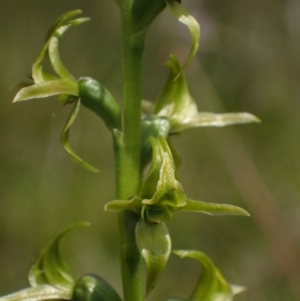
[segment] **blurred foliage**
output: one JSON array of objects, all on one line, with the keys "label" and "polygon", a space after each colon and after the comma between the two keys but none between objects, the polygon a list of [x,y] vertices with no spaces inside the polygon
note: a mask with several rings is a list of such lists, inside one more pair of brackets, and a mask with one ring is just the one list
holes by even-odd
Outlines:
[{"label": "blurred foliage", "polygon": [[[300,84],[300,2],[296,0],[226,0],[186,0],[185,5],[202,25],[202,35],[199,54],[187,70],[187,81],[200,110],[220,112],[231,111],[247,111],[256,115],[263,121],[260,125],[244,125],[223,129],[192,129],[172,139],[183,159],[180,171],[180,179],[188,195],[204,201],[229,203],[244,207],[253,217],[209,217],[184,213],[175,217],[169,226],[175,249],[199,249],[209,254],[227,279],[234,283],[240,283],[248,287],[247,292],[237,296],[235,300],[246,301],[280,300],[291,301],[299,300],[300,267],[300,141],[299,136]],[[101,169],[99,176],[91,173],[74,164],[63,151],[59,142],[59,135],[70,109],[61,107],[56,98],[11,104],[16,90],[9,88],[15,83],[29,79],[31,65],[42,45],[47,28],[61,13],[80,7],[92,21],[66,34],[61,45],[62,60],[75,76],[90,76],[104,83],[119,102],[122,94],[119,17],[117,7],[112,0],[70,1],[47,0],[1,1],[0,12],[0,88],[1,92],[0,109],[0,296],[27,286],[27,273],[43,246],[56,231],[75,221],[90,221],[92,226],[66,238],[62,245],[64,255],[77,275],[90,272],[103,276],[121,292],[121,286],[118,271],[118,251],[116,215],[103,212],[103,205],[114,198],[114,177],[111,139],[102,122],[87,110],[81,110],[71,134],[73,146],[82,156]],[[172,51],[183,59],[189,51],[189,37],[187,29],[179,25],[164,11],[149,30],[146,46],[144,65],[144,98],[153,101],[163,85],[167,75],[167,68],[162,65]],[[164,274],[149,300],[162,300],[171,295],[187,297],[196,282],[199,271],[193,261],[181,261],[173,255]]]}]

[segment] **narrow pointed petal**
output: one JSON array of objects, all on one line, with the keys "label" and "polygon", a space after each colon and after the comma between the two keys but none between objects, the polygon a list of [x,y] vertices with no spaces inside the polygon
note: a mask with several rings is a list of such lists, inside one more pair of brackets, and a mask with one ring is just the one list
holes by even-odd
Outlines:
[{"label": "narrow pointed petal", "polygon": [[185,206],[179,209],[182,211],[198,212],[211,215],[235,215],[246,216],[250,216],[250,214],[245,210],[237,206],[224,204],[210,203],[195,200],[189,199],[187,199],[187,202]]},{"label": "narrow pointed petal", "polygon": [[75,282],[69,268],[64,261],[61,256],[59,250],[59,245],[62,237],[71,231],[79,227],[84,227],[89,226],[89,223],[78,223],[71,226],[58,233],[42,251],[37,261],[33,266],[30,271],[28,276],[31,287],[39,287],[46,284],[51,286],[59,290],[68,294],[72,294],[73,287]]},{"label": "narrow pointed petal", "polygon": [[44,45],[36,59],[32,67],[32,76],[35,83],[46,81],[49,77],[42,67],[41,63],[48,51],[49,44],[51,36],[53,36],[58,28],[62,26],[66,21],[72,18],[77,15],[82,13],[83,12],[79,9],[75,10],[73,10],[64,14],[58,18],[50,28],[47,33],[46,37],[46,41]]},{"label": "narrow pointed petal", "polygon": [[142,205],[142,200],[140,197],[136,196],[130,200],[115,200],[111,201],[104,206],[104,210],[106,211],[117,212],[124,210],[129,209],[137,213],[140,213]]},{"label": "narrow pointed petal", "polygon": [[236,113],[228,113],[218,114],[205,112],[201,112],[196,115],[189,116],[179,124],[175,125],[172,129],[173,132],[175,132],[194,127],[202,127],[211,126],[220,127],[237,124],[243,124],[250,123],[254,122],[259,123],[260,121],[257,117],[249,113],[244,112]]},{"label": "narrow pointed petal", "polygon": [[61,60],[59,52],[59,40],[68,29],[73,26],[79,25],[86,22],[90,20],[90,18],[78,18],[67,22],[66,24],[56,28],[55,32],[53,32],[49,40],[48,51],[50,61],[52,66],[54,70],[60,77],[68,80],[72,82],[76,82],[75,78],[74,78],[64,65]]},{"label": "narrow pointed petal", "polygon": [[80,99],[78,99],[73,108],[73,109],[61,134],[61,142],[64,149],[67,153],[74,161],[82,166],[87,169],[93,172],[99,172],[99,169],[96,168],[86,162],[77,155],[73,150],[70,144],[69,139],[69,131],[75,120],[79,111],[80,105]]},{"label": "narrow pointed petal", "polygon": [[27,87],[23,88],[18,92],[13,101],[14,102],[22,101],[31,99],[36,98],[43,98],[55,95],[62,94],[78,95],[78,88],[77,84],[70,83],[69,81],[63,80],[52,80],[50,81],[37,83]]},{"label": "narrow pointed petal", "polygon": [[67,293],[66,291],[62,291],[50,285],[39,285],[39,286],[27,288],[11,294],[1,297],[0,296],[0,301],[32,301],[53,300],[70,300],[71,296],[71,292]]},{"label": "narrow pointed petal", "polygon": [[188,301],[232,301],[235,293],[232,286],[226,281],[221,273],[217,268],[209,257],[205,254],[201,252],[197,251],[189,251],[181,250],[179,251],[174,251],[175,254],[182,258],[192,258],[197,260],[201,265],[201,272],[200,276],[193,293],[185,300]]},{"label": "narrow pointed petal", "polygon": [[148,295],[154,287],[159,278],[164,270],[170,255],[171,251],[171,241],[169,233],[165,223],[153,224],[141,220],[137,223],[135,233],[137,246],[141,255],[145,261],[147,270],[146,291],[146,295]]},{"label": "narrow pointed petal", "polygon": [[191,39],[192,44],[190,52],[183,65],[179,73],[177,74],[176,79],[179,77],[182,72],[189,64],[197,52],[197,51],[199,47],[200,35],[200,26],[199,24],[194,17],[190,15],[190,14],[181,4],[174,0],[166,0],[167,5],[173,16],[180,22],[186,25],[187,26],[190,33]]}]

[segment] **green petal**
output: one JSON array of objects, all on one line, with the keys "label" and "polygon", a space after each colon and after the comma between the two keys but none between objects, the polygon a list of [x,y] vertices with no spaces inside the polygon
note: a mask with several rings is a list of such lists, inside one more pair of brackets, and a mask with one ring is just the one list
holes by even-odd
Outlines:
[{"label": "green petal", "polygon": [[61,60],[58,47],[59,45],[59,40],[62,36],[70,27],[78,25],[86,22],[90,20],[89,18],[79,18],[77,19],[69,21],[66,25],[64,25],[57,28],[56,28],[55,32],[53,32],[51,37],[50,37],[48,49],[49,58],[52,66],[54,70],[60,77],[68,80],[72,82],[76,81],[64,65]]},{"label": "green petal", "polygon": [[135,233],[137,246],[141,255],[145,261],[147,270],[146,291],[146,295],[148,295],[154,287],[156,283],[161,275],[167,263],[171,250],[171,241],[169,233],[165,223],[153,224],[146,222],[140,219],[138,223],[137,222]]},{"label": "green petal", "polygon": [[184,192],[183,188],[180,182],[176,180],[175,176],[174,163],[171,159],[169,155],[165,152],[163,162],[161,166],[160,172],[160,176],[159,180],[157,184],[157,190],[152,198],[148,200],[146,199],[143,200],[143,204],[149,204],[153,205],[155,204],[163,206],[171,207],[173,210],[177,210],[182,207],[186,205],[186,196]]},{"label": "green petal", "polygon": [[166,0],[167,5],[171,12],[174,17],[180,22],[186,25],[187,26],[190,33],[192,44],[190,52],[179,73],[177,74],[176,79],[177,79],[182,72],[189,64],[195,55],[199,47],[200,35],[200,26],[199,24],[194,17],[190,15],[190,14],[181,4],[176,1],[172,0]]},{"label": "green petal", "polygon": [[189,199],[188,198],[186,204],[184,207],[180,208],[181,211],[185,211],[198,212],[207,214],[212,215],[235,215],[246,216],[250,216],[250,214],[245,210],[237,206],[224,204],[210,203],[195,200]]},{"label": "green petal", "polygon": [[124,210],[129,209],[139,214],[141,210],[142,204],[142,200],[140,197],[136,196],[129,200],[115,200],[111,201],[104,206],[104,210],[106,211],[117,212]]},{"label": "green petal", "polygon": [[69,232],[79,227],[84,227],[89,226],[89,223],[78,223],[71,226],[58,233],[46,247],[42,251],[37,261],[30,271],[28,276],[31,287],[38,287],[41,285],[48,284],[68,294],[72,294],[73,287],[75,282],[70,270],[61,257],[59,250],[59,244],[62,237]]},{"label": "green petal", "polygon": [[34,301],[51,300],[55,299],[62,300],[70,300],[71,294],[64,291],[58,289],[50,285],[41,285],[33,287],[32,287],[18,291],[18,292],[7,295],[0,298],[0,301]]},{"label": "green petal", "polygon": [[173,252],[181,258],[192,258],[197,260],[201,265],[201,273],[196,287],[190,297],[185,300],[188,301],[220,301],[218,300],[227,301],[232,301],[233,297],[236,292],[233,288],[224,278],[220,272],[209,257],[205,254],[201,252],[197,251],[188,251],[181,250]]},{"label": "green petal", "polygon": [[175,82],[176,75],[181,71],[181,66],[179,60],[175,55],[171,55],[169,61],[166,62],[166,64],[169,68],[169,76],[163,90],[155,102],[154,107],[154,114],[161,116],[167,117],[170,121],[172,129],[177,127],[186,122],[187,119],[189,121],[193,118],[198,115],[198,110],[196,104],[194,100],[191,96],[184,76],[182,73]]},{"label": "green petal", "polygon": [[79,111],[80,105],[80,99],[78,99],[73,108],[65,126],[62,131],[60,139],[63,147],[64,149],[67,153],[74,161],[82,166],[87,169],[93,172],[99,172],[99,169],[96,168],[86,162],[79,157],[73,150],[70,144],[69,139],[69,133],[70,129],[76,118]]},{"label": "green petal", "polygon": [[220,127],[237,124],[242,124],[254,122],[260,122],[260,120],[255,116],[249,113],[242,112],[240,113],[228,113],[218,114],[205,112],[201,112],[194,116],[190,116],[190,118],[186,118],[182,123],[173,126],[172,131],[174,132],[178,132],[187,128],[196,127],[202,127],[211,126]]},{"label": "green petal", "polygon": [[[46,81],[54,77],[48,73],[44,71],[44,69],[41,64],[42,61],[47,54],[51,38],[56,34],[60,27],[62,27],[66,25],[69,26],[80,24],[87,21],[89,18],[80,18],[73,20],[67,21],[77,15],[82,13],[82,11],[78,9],[79,10],[74,10],[66,13],[59,17],[50,28],[46,36],[46,41],[42,49],[36,59],[32,67],[32,76],[35,83]],[[63,64],[59,65],[60,60],[59,53],[54,65],[54,70],[58,69],[60,75],[60,67],[62,67],[62,70],[65,70]],[[56,51],[55,50],[55,43],[50,47],[54,48],[50,57],[50,61],[54,60],[53,59],[53,55],[55,56]],[[65,77],[69,80],[74,81],[67,71],[67,76]]]},{"label": "green petal", "polygon": [[53,80],[45,82],[36,83],[36,84],[23,88],[18,92],[13,101],[14,102],[22,101],[31,99],[36,98],[43,98],[55,95],[62,94],[78,95],[78,88],[77,84],[70,83],[69,81],[61,79],[62,80]]},{"label": "green petal", "polygon": [[151,116],[146,116],[142,119],[141,124],[141,171],[145,168],[150,161],[151,159],[152,151],[152,147],[149,141],[150,136],[157,138],[161,136],[162,137],[166,139],[169,135],[171,128],[169,120],[167,118],[153,115],[149,115]]}]

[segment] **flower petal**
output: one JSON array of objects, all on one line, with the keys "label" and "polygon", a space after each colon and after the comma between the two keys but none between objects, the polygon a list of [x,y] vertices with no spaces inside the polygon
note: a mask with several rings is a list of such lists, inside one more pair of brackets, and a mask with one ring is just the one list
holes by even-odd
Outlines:
[{"label": "flower petal", "polygon": [[124,210],[129,209],[139,214],[141,210],[142,206],[142,200],[140,197],[136,196],[129,200],[115,200],[108,202],[110,203],[105,204],[104,209],[105,211],[118,212]]},{"label": "flower petal", "polygon": [[0,301],[25,301],[23,300],[30,301],[55,300],[70,300],[71,296],[71,291],[69,294],[65,291],[60,290],[50,285],[40,285],[38,286],[32,287],[18,291],[18,292],[14,293],[1,297],[0,296]]},{"label": "flower petal", "polygon": [[61,134],[60,138],[62,145],[64,149],[67,153],[74,161],[82,166],[87,169],[93,172],[99,172],[99,169],[96,168],[86,162],[77,155],[73,150],[70,144],[69,139],[69,131],[75,120],[79,111],[80,105],[80,99],[78,99],[73,108],[65,126]]},{"label": "flower petal", "polygon": [[201,265],[201,273],[196,287],[190,297],[187,298],[186,301],[232,301],[233,297],[236,292],[230,284],[226,281],[221,273],[217,268],[209,257],[205,254],[201,252],[189,250],[190,251],[181,250],[173,252],[181,258],[192,258],[197,260]]},{"label": "flower petal", "polygon": [[13,102],[15,102],[27,100],[35,98],[43,98],[55,95],[62,94],[78,95],[78,88],[77,84],[74,84],[66,80],[60,79],[58,80],[53,80],[45,82],[40,82],[27,87],[21,89],[17,94],[13,100]]},{"label": "flower petal", "polygon": [[180,22],[186,25],[187,26],[191,36],[192,44],[190,52],[180,71],[177,75],[175,79],[175,80],[179,77],[182,72],[189,64],[195,55],[199,47],[200,35],[200,26],[199,24],[194,17],[190,15],[190,14],[181,4],[176,1],[172,0],[166,0],[167,5],[173,16]]},{"label": "flower petal", "polygon": [[260,122],[260,120],[255,116],[249,113],[244,112],[236,113],[228,113],[218,114],[205,112],[201,112],[196,115],[191,117],[184,120],[179,124],[174,125],[171,132],[178,132],[188,128],[197,127],[202,127],[211,126],[220,127],[237,124],[244,124],[254,122]]},{"label": "flower petal", "polygon": [[187,199],[186,204],[184,207],[180,208],[181,211],[199,212],[211,215],[235,215],[246,216],[250,216],[250,214],[245,210],[237,206],[225,204],[210,203],[189,199]]}]

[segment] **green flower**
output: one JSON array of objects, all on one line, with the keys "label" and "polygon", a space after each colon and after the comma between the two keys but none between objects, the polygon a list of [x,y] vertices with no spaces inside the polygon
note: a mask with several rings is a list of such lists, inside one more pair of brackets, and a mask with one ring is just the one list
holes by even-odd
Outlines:
[{"label": "green flower", "polygon": [[241,215],[248,216],[249,214],[243,209],[232,205],[209,203],[193,200],[187,197],[181,184],[178,180],[176,169],[172,154],[167,142],[163,137],[155,138],[150,136],[149,141],[152,147],[152,160],[150,169],[147,176],[140,189],[139,193],[128,200],[115,200],[110,202],[105,205],[105,210],[116,212],[123,210],[129,209],[140,215],[142,220],[152,223],[158,224],[164,221],[170,221],[172,217],[172,213],[178,211],[186,211],[197,212],[214,215]]},{"label": "green flower", "polygon": [[91,301],[105,300],[106,301],[121,301],[121,299],[117,293],[106,281],[99,277],[94,275],[84,275],[76,281],[72,273],[60,254],[59,247],[61,239],[68,233],[80,227],[88,227],[90,224],[86,222],[81,222],[66,228],[58,233],[47,245],[41,252],[38,259],[31,269],[28,276],[30,287],[11,294],[6,296],[0,297],[0,301],[22,301],[26,300],[31,301],[56,300]]},{"label": "green flower", "polygon": [[[61,61],[58,48],[60,39],[69,28],[87,22],[90,18],[81,18],[71,19],[81,13],[81,10],[75,10],[64,14],[56,20],[48,32],[45,44],[36,59],[32,67],[32,78],[34,83],[21,89],[14,98],[13,102],[25,101],[31,99],[48,97],[58,95],[61,103],[66,104],[74,103],[74,106],[65,125],[61,134],[61,142],[64,149],[73,160],[89,170],[95,172],[100,171],[86,162],[77,155],[71,147],[69,140],[69,132],[78,114],[81,104],[88,108],[98,115],[112,132],[121,130],[121,115],[119,107],[110,92],[100,83],[92,78],[84,77],[77,80],[73,77]],[[46,71],[42,64],[47,57],[53,69],[54,75]]]},{"label": "green flower", "polygon": [[171,55],[169,60],[166,64],[170,70],[168,79],[161,93],[153,105],[151,113],[154,115],[167,118],[171,125],[170,133],[178,133],[185,129],[195,127],[203,127],[212,126],[219,127],[237,124],[256,122],[260,122],[260,120],[255,116],[251,114],[243,112],[239,113],[227,113],[219,114],[207,112],[199,112],[196,104],[189,92],[189,90],[183,74],[178,77],[178,74],[182,68],[178,59],[175,55]]},{"label": "green flower", "polygon": [[179,211],[186,211],[197,212],[216,215],[223,215],[227,214],[249,216],[249,214],[243,209],[232,205],[207,203],[190,199],[186,195],[181,184],[178,179],[174,162],[170,149],[166,140],[161,136],[157,138],[150,137],[149,141],[152,147],[152,163],[148,174],[140,189],[139,193],[128,200],[115,200],[110,202],[105,205],[105,210],[117,212],[124,210],[131,210],[140,216],[135,228],[135,238],[138,250],[145,261],[147,269],[146,294],[149,294],[162,273],[166,265],[171,252],[171,239],[167,228],[165,222],[170,221],[174,212]]},{"label": "green flower", "polygon": [[193,250],[179,250],[173,252],[181,258],[189,258],[197,260],[201,265],[201,272],[195,288],[192,294],[186,299],[171,298],[166,301],[232,301],[234,296],[235,295],[245,290],[243,286],[236,285],[232,285],[228,283],[213,262],[207,255],[202,252]]}]

